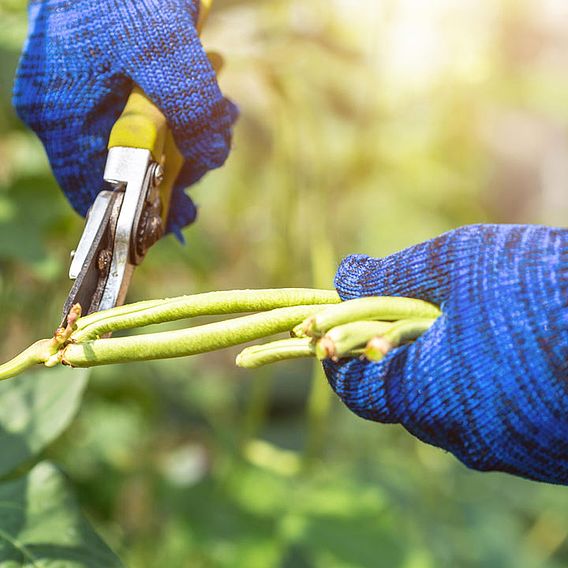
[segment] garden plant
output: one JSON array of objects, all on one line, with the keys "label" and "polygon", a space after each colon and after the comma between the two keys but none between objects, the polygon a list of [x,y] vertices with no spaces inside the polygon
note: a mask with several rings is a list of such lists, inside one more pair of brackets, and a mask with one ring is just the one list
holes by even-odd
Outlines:
[{"label": "garden plant", "polygon": [[[236,347],[177,359],[103,365],[88,369],[36,364],[12,379],[0,381],[0,566],[149,567],[153,566],[234,568],[292,566],[316,568],[477,566],[564,568],[568,565],[568,495],[564,488],[503,475],[471,473],[449,455],[411,438],[399,425],[380,426],[355,417],[330,389],[317,356],[247,370],[234,367]],[[222,89],[239,105],[241,114],[235,134],[235,150],[224,168],[205,177],[190,193],[200,209],[200,221],[184,232],[187,245],[163,238],[133,278],[129,302],[232,288],[330,287],[339,258],[360,251],[380,258],[458,226],[481,222],[537,222],[565,225],[565,184],[552,183],[564,171],[565,145],[562,134],[566,116],[563,2],[484,0],[473,2],[362,2],[216,0],[216,13],[207,28],[206,44],[226,55]],[[12,102],[13,80],[27,33],[27,1],[0,0],[0,365],[41,337],[52,338],[69,285],[66,273],[70,246],[76,243],[84,224],[64,199],[38,138],[17,119]],[[272,361],[279,348],[307,353],[305,337],[284,338],[303,318],[280,334],[247,342],[243,359],[262,362],[265,342]],[[129,330],[117,327],[69,346],[69,350],[100,341],[129,341],[190,326],[180,320]],[[229,312],[191,320],[195,330],[232,317]],[[234,321],[282,309],[280,304],[239,314]],[[369,320],[376,331],[396,323]],[[78,329],[94,316],[84,314],[76,323]],[[333,331],[335,345],[348,330]],[[319,337],[320,356],[328,351]]]},{"label": "garden plant", "polygon": [[[361,357],[377,361],[393,348],[418,337],[432,325],[441,312],[437,307],[420,300],[396,297],[368,297],[342,302],[334,290],[282,289],[219,291],[168,299],[144,301],[82,316],[80,304],[74,305],[66,319],[66,326],[57,328],[52,338],[38,341],[8,362],[0,366],[0,380],[14,377],[35,365],[83,367],[193,355],[237,345],[288,331],[292,337],[246,348],[237,356],[236,362],[239,367],[253,368],[277,361],[302,357],[332,358]],[[113,566],[121,563],[82,518],[72,497],[66,494],[65,484],[56,467],[47,462],[41,462],[25,475],[0,486],[0,553],[3,557],[35,564],[35,560],[49,556],[60,559],[71,550],[78,565]],[[80,373],[69,391],[76,404],[56,409],[63,413],[54,421],[52,415],[38,417],[37,443],[38,449],[58,435],[69,419],[85,385],[86,376]],[[135,328],[201,316],[222,316],[251,312],[251,314],[183,329],[123,337],[110,337],[112,333]],[[3,449],[8,451],[0,469],[10,470],[15,462],[24,464],[35,452],[33,447],[23,454],[11,456],[6,441],[0,439]],[[49,371],[30,375],[30,380],[48,380]],[[59,550],[44,543],[46,536],[61,546]],[[26,510],[28,495],[33,512]],[[58,521],[52,525],[48,520],[51,516]]]}]

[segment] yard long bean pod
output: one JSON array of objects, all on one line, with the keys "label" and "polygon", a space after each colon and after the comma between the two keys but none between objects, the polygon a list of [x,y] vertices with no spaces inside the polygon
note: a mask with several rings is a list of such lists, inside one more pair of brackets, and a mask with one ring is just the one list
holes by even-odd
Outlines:
[{"label": "yard long bean pod", "polygon": [[354,321],[369,320],[394,321],[405,319],[435,319],[441,314],[440,310],[434,305],[424,301],[415,299],[398,297],[366,297],[343,302],[307,319],[300,327],[305,335],[317,337],[324,335],[331,328]]},{"label": "yard long bean pod", "polygon": [[[250,369],[285,360],[312,357],[316,355],[316,346],[311,338],[292,338],[288,339],[270,342],[265,344],[257,345],[246,348],[236,356],[236,365],[242,368]],[[354,357],[362,356],[364,349],[354,349],[344,355]]]},{"label": "yard long bean pod", "polygon": [[243,368],[255,368],[272,363],[284,360],[315,356],[314,343],[308,338],[291,338],[253,346],[247,348],[237,355],[236,360],[236,365]]},{"label": "yard long bean pod", "polygon": [[244,349],[236,358],[236,365],[245,368],[254,368],[284,360],[316,356],[321,360],[328,358],[336,360],[347,357],[364,357],[377,362],[389,350],[405,342],[416,338],[429,329],[435,320],[430,318],[421,320],[403,320],[399,322],[367,321],[351,322],[331,329],[322,338],[297,337],[249,347]]},{"label": "yard long bean pod", "polygon": [[119,338],[102,339],[87,341],[83,343],[70,343],[62,352],[62,363],[76,367],[86,367],[130,361],[139,361],[187,356],[216,350],[236,345],[289,330],[301,320],[324,309],[325,305],[288,307],[186,329]]},{"label": "yard long bean pod", "polygon": [[72,335],[73,341],[80,342],[102,336],[110,332],[141,327],[154,324],[205,315],[220,315],[237,313],[265,311],[283,307],[340,303],[340,299],[335,291],[297,288],[219,291],[167,299],[160,302],[141,302],[139,309],[137,304],[123,306],[92,314],[78,321],[76,332]]}]

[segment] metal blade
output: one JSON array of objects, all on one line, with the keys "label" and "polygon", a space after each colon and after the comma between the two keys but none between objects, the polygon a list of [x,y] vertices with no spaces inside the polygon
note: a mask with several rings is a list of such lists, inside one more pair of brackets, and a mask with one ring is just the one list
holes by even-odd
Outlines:
[{"label": "metal blade", "polygon": [[123,303],[132,275],[134,268],[131,251],[132,244],[136,238],[140,216],[145,204],[151,181],[149,177],[149,169],[152,163],[152,156],[148,150],[133,148],[114,147],[109,150],[104,175],[105,181],[124,188],[123,204],[117,221],[114,225],[115,229],[113,236],[112,261],[108,278],[99,307],[100,310],[108,309]]},{"label": "metal blade", "polygon": [[[106,284],[111,264],[114,240],[114,232],[124,193],[119,191],[104,191],[98,200],[99,204],[93,207],[94,218],[88,220],[76,254],[79,253],[79,258],[76,262],[74,257],[72,264],[73,276],[82,262],[82,265],[63,308],[63,325],[65,325],[70,309],[77,303],[81,305],[83,315],[98,311],[101,300]],[[106,203],[106,207],[102,206]]]}]

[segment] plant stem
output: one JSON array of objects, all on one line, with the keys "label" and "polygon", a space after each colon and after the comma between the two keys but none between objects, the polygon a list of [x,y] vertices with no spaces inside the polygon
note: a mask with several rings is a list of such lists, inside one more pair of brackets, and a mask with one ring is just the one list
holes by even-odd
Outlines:
[{"label": "plant stem", "polygon": [[256,368],[268,364],[288,359],[311,357],[314,355],[314,347],[310,339],[296,338],[271,342],[266,344],[252,346],[245,349],[238,354],[236,360],[236,365],[243,368]]},{"label": "plant stem", "polygon": [[[333,393],[329,386],[321,364],[315,358],[312,363],[311,386],[306,409],[307,417],[307,434],[302,459],[303,469],[306,473],[323,453],[328,442],[328,437],[331,407],[333,399]],[[313,177],[310,203],[313,222],[309,224],[310,230],[309,234],[313,277],[313,284],[318,287],[332,281],[336,266],[334,261],[335,255],[333,251],[333,233],[329,230],[327,219],[332,217],[322,212],[329,211],[329,195],[319,183],[322,178],[320,174],[329,171],[325,168]],[[325,143],[318,128],[313,128],[314,136]]]},{"label": "plant stem", "polygon": [[41,363],[45,363],[57,350],[58,346],[53,339],[43,339],[35,343],[11,360],[0,366],[0,380],[9,379],[23,372],[29,368]]},{"label": "plant stem", "polygon": [[265,402],[268,400],[272,384],[272,374],[265,369],[253,374],[245,408],[242,417],[242,425],[240,441],[240,446],[241,452],[245,451],[251,441],[258,436],[262,428],[266,418],[268,410],[268,406]]},{"label": "plant stem", "polygon": [[427,302],[415,299],[399,297],[365,297],[343,302],[311,317],[307,318],[303,325],[305,333],[315,337],[319,337],[326,333],[331,328],[351,322],[363,320],[376,320],[393,321],[405,319],[433,319],[438,317],[441,313],[437,307]]},{"label": "plant stem", "polygon": [[53,337],[50,339],[39,340],[11,360],[0,366],[0,380],[11,378],[38,364],[43,363],[48,367],[57,365],[59,361],[56,355],[60,349],[69,339],[81,314],[81,307],[76,303],[71,309],[67,318],[67,322],[66,327],[61,327],[57,329]]},{"label": "plant stem", "polygon": [[153,301],[119,307],[89,315],[77,321],[77,329],[71,337],[76,343],[100,337],[110,332],[204,315],[214,315],[263,311],[292,306],[330,304],[339,303],[340,299],[335,291],[297,288],[288,289],[238,290],[212,292],[162,300],[157,303]]},{"label": "plant stem", "polygon": [[316,460],[321,454],[328,439],[328,431],[329,417],[333,396],[333,392],[330,388],[322,366],[319,361],[315,360],[312,367],[311,385],[311,389],[308,401],[308,433],[304,450],[303,461],[304,470],[309,470],[314,464]]},{"label": "plant stem", "polygon": [[120,338],[100,339],[78,344],[71,343],[63,350],[62,363],[76,367],[86,367],[132,361],[140,361],[187,356],[211,351],[236,345],[288,330],[302,320],[324,309],[330,305],[312,305],[281,308],[265,312],[187,329]]}]

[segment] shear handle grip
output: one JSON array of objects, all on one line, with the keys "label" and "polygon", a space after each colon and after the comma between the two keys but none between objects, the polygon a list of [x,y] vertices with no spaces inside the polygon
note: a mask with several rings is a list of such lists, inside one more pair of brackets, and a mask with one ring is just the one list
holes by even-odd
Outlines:
[{"label": "shear handle grip", "polygon": [[108,145],[109,149],[116,147],[127,147],[145,149],[149,150],[155,162],[161,162],[164,151],[168,125],[165,117],[155,104],[149,99],[139,87],[135,87],[129,97],[122,113],[115,123],[111,131]]},{"label": "shear handle grip", "polygon": [[160,185],[160,190],[162,205],[162,220],[166,225],[173,187],[183,165],[184,160],[182,155],[179,151],[165,117],[158,107],[151,101],[139,87],[135,87],[131,93],[124,109],[112,128],[109,140],[108,148],[124,147],[150,150],[153,160],[162,165],[164,172],[164,178]]}]

